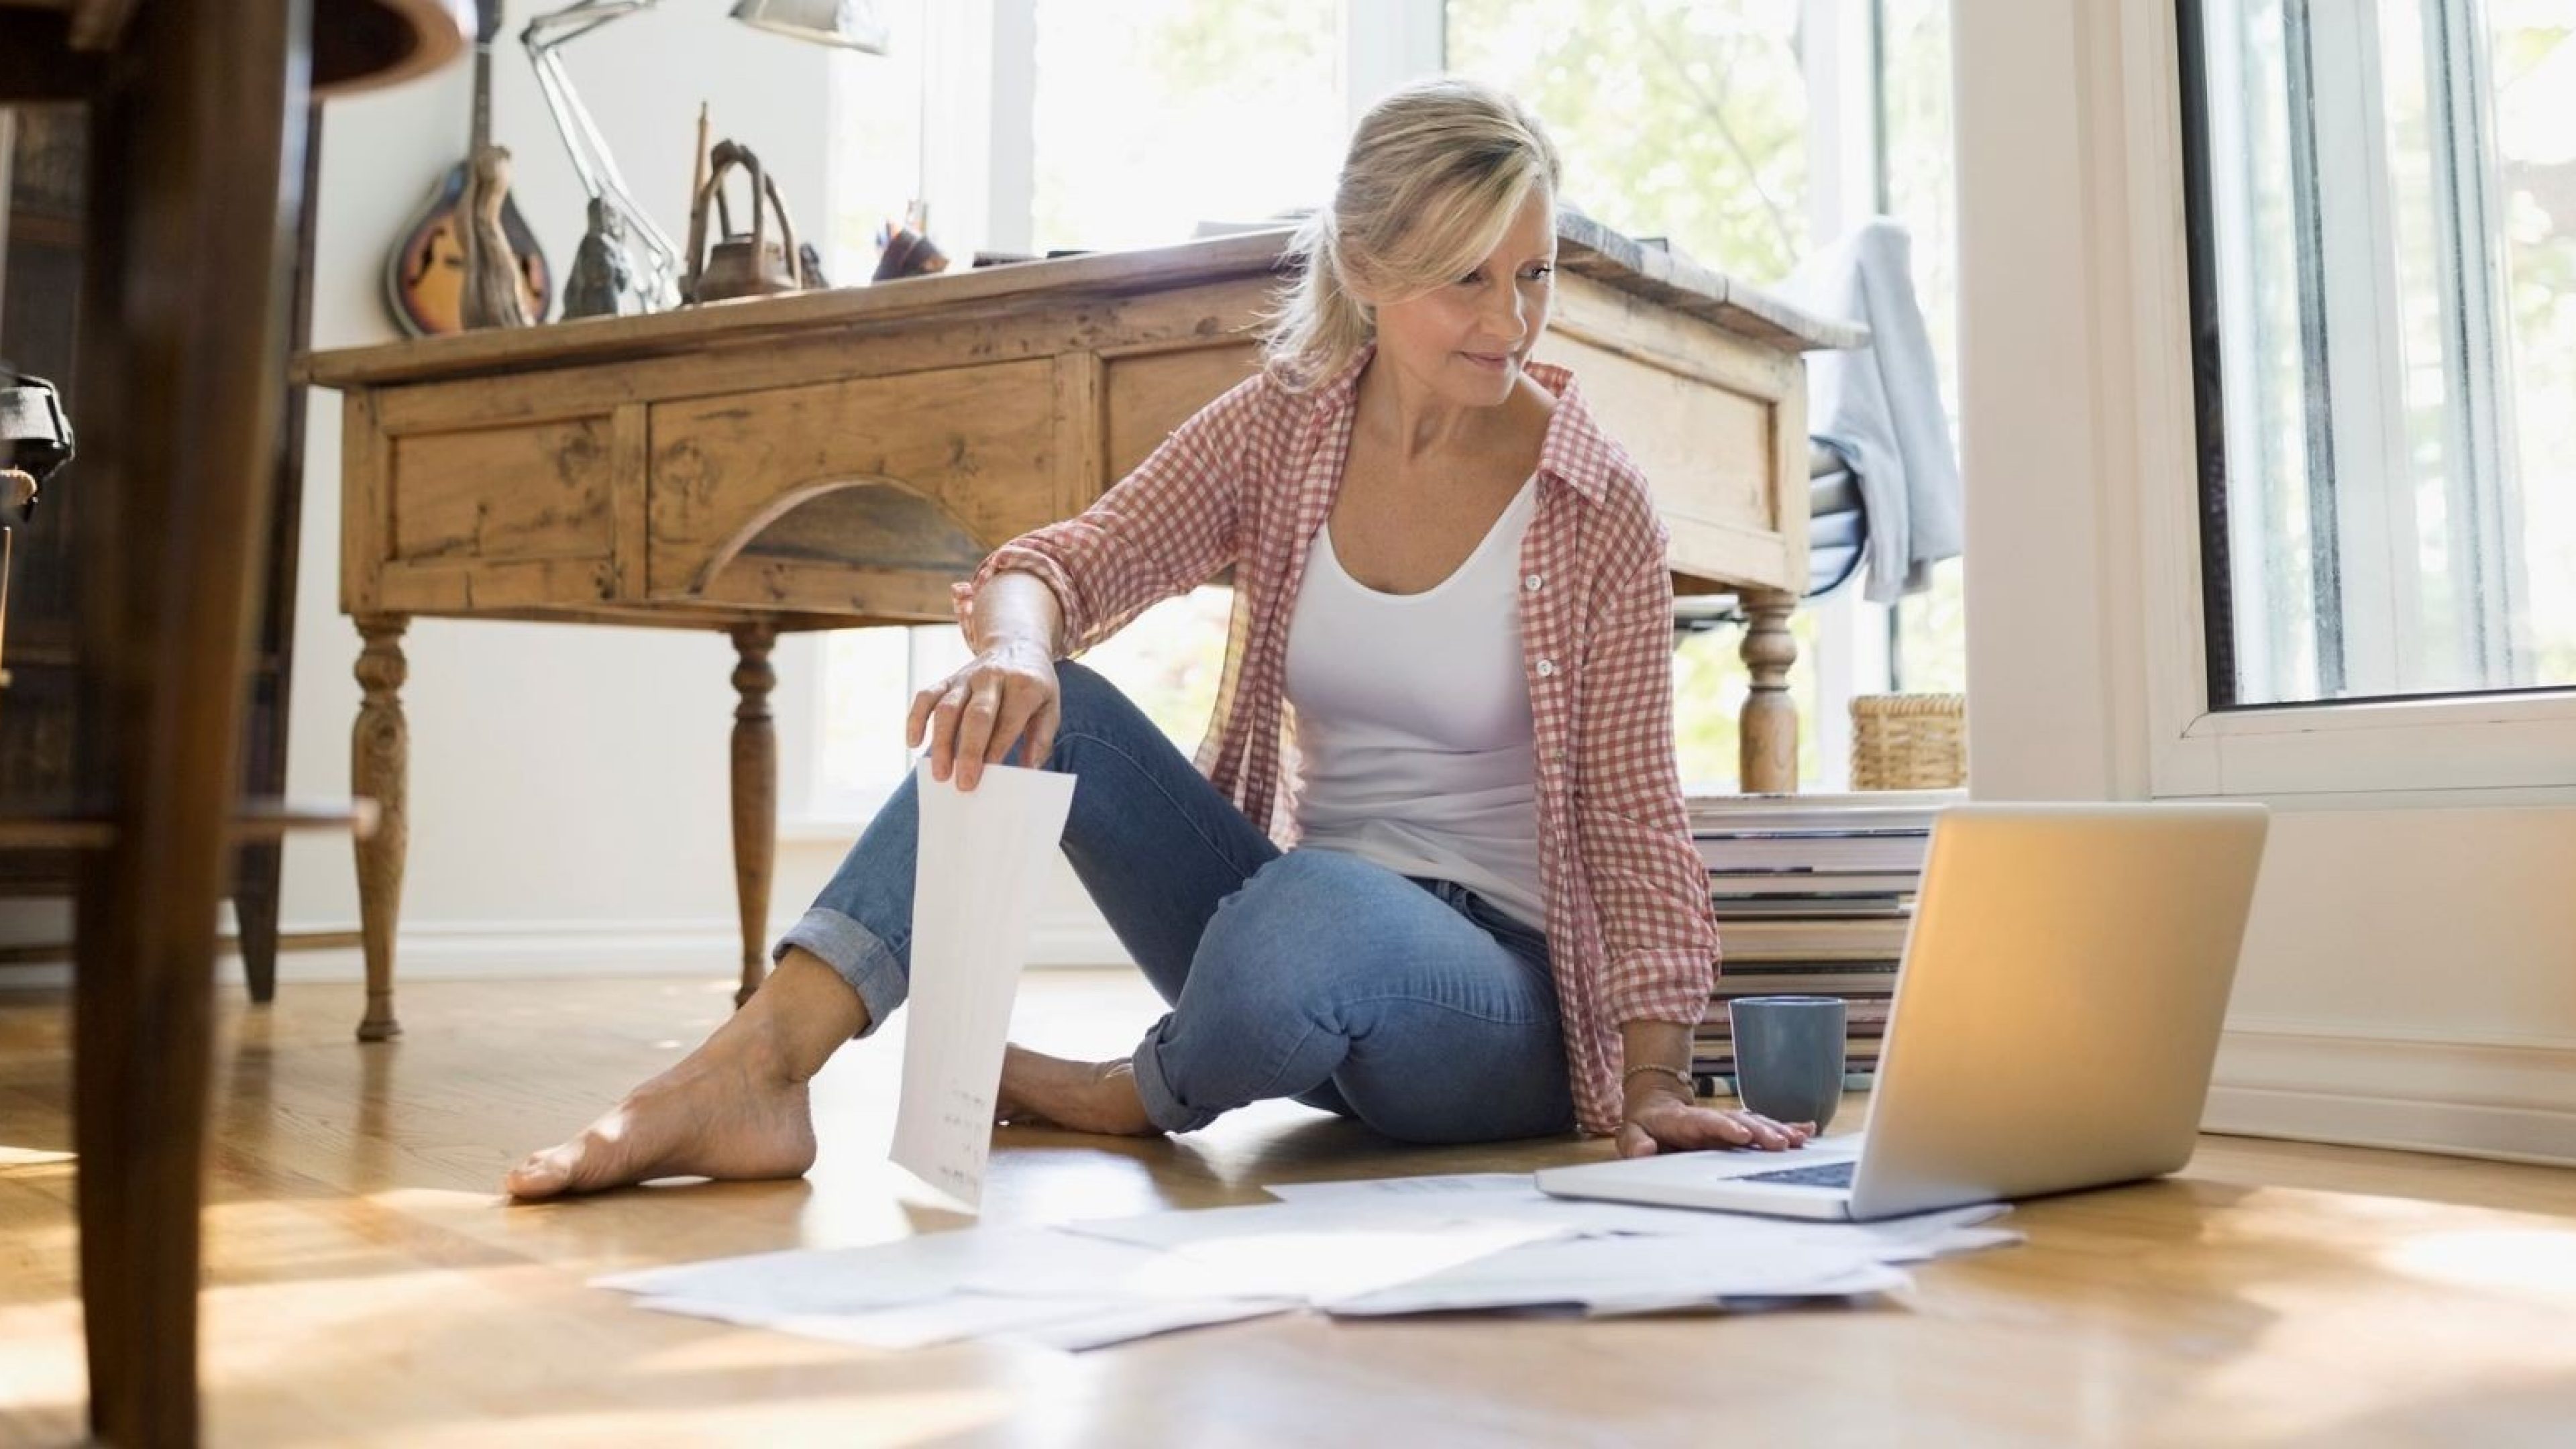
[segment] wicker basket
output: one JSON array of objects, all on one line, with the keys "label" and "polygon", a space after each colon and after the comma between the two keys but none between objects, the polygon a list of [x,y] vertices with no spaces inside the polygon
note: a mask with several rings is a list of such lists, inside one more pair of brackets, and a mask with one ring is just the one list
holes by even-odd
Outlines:
[{"label": "wicker basket", "polygon": [[1963,694],[1891,694],[1854,697],[1851,702],[1852,732],[1851,786],[1855,790],[1936,789],[1959,787],[1965,783],[1966,760],[1964,724],[1965,700]]}]

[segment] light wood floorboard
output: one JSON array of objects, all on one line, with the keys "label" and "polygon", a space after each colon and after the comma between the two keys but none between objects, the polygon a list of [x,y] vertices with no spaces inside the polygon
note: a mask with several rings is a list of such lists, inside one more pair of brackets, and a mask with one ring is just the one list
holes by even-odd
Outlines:
[{"label": "light wood floorboard", "polygon": [[[493,1186],[517,1153],[568,1134],[621,1090],[694,1044],[728,1007],[727,980],[407,983],[402,1041],[356,1045],[357,987],[285,984],[274,1009],[220,1008],[203,1336],[209,1436],[216,1444],[810,1442],[896,1445],[2021,1444],[2576,1444],[2576,1172],[2402,1154],[2212,1137],[2179,1179],[2024,1205],[2028,1245],[1919,1268],[1917,1288],[1877,1306],[1616,1322],[1471,1317],[1345,1325],[1303,1316],[1203,1330],[1080,1356],[972,1345],[895,1356],[642,1312],[584,1282],[602,1271],[799,1245],[853,1244],[958,1225],[957,1217],[910,1203],[885,1154],[899,1057],[891,1032],[844,1052],[816,1084],[822,1159],[807,1180],[787,1184],[662,1186],[574,1204],[506,1207]],[[1133,1144],[1014,1129],[997,1143],[987,1219],[1004,1224],[1258,1200],[1265,1181],[1526,1167],[1606,1152],[1572,1139],[1477,1149],[1407,1150],[1305,1109],[1274,1103],[1182,1139]],[[55,993],[0,993],[0,1442],[61,1442],[82,1422],[64,1007]],[[1104,1056],[1128,1049],[1155,1009],[1132,976],[1047,972],[1028,978],[1018,1035],[1039,1048]]]}]

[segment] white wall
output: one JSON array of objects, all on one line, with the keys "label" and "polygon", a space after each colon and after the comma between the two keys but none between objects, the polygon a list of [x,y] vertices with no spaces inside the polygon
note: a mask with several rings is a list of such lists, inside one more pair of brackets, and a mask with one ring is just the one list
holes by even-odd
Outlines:
[{"label": "white wall", "polygon": [[[2170,87],[2171,0],[1959,0],[1955,10],[1960,164],[1963,453],[1968,476],[1970,555],[1992,562],[1967,576],[1971,779],[1980,798],[2145,798],[2150,792],[2149,644],[2199,625],[2196,601],[2149,583],[2140,541],[2162,491],[2193,487],[2157,399],[2157,359],[2172,357],[2187,318],[2160,268],[2180,225],[2180,198],[2132,195],[2131,172],[2171,137],[2139,123],[2142,84]],[[2553,803],[2563,792],[2397,792],[2360,777],[2349,794],[2280,798],[2207,1121],[2218,1130],[2576,1161],[2576,809]]]}]

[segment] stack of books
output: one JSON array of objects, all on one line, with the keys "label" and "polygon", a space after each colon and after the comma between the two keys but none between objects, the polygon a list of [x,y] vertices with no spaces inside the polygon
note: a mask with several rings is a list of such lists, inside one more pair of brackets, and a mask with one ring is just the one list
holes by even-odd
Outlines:
[{"label": "stack of books", "polygon": [[1693,836],[1708,870],[1722,953],[1707,1015],[1695,1035],[1693,1070],[1701,1092],[1729,1096],[1737,1089],[1728,1002],[1745,996],[1808,995],[1840,997],[1846,1004],[1846,1089],[1865,1090],[1872,1086],[1933,825],[1940,808],[1966,800],[1963,789],[1819,795],[1693,795],[1688,802]]}]

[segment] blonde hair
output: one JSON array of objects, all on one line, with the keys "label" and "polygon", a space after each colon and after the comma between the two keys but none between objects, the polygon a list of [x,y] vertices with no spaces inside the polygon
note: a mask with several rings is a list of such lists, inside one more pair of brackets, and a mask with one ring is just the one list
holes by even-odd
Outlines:
[{"label": "blonde hair", "polygon": [[1472,272],[1498,245],[1534,186],[1556,196],[1561,172],[1558,152],[1535,117],[1507,92],[1470,79],[1443,77],[1411,83],[1379,100],[1357,124],[1331,203],[1303,221],[1290,250],[1302,266],[1269,315],[1262,357],[1271,374],[1292,391],[1305,391],[1339,373],[1375,336],[1375,308],[1363,295],[1399,302]]}]

